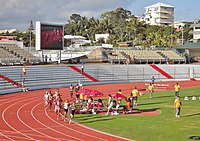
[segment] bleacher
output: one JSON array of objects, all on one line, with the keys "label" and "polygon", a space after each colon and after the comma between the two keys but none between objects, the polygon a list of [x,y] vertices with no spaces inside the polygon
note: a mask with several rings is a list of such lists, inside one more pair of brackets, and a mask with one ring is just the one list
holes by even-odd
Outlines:
[{"label": "bleacher", "polygon": [[5,48],[6,47],[0,47],[0,63],[4,65],[7,65],[20,64],[20,58],[16,57],[16,56],[8,52]]},{"label": "bleacher", "polygon": [[185,59],[178,54],[172,50],[162,50],[161,52],[171,60],[183,60]]},{"label": "bleacher", "polygon": [[25,50],[21,48],[14,45],[5,45],[5,47],[8,51],[12,53],[16,56],[22,59],[22,61],[27,61],[33,63],[37,63],[41,61],[37,58],[37,57]]},{"label": "bleacher", "polygon": [[[57,87],[66,87],[73,83],[73,85],[80,82],[84,85],[89,84],[109,83],[124,82],[128,82],[146,81],[150,82],[153,75],[157,82],[166,80],[167,78],[154,69],[148,65],[124,65],[95,64],[85,64],[84,71],[90,75],[98,80],[100,82],[92,82],[91,80],[77,72],[71,69],[66,65],[56,65],[46,66],[48,65],[40,66],[27,66],[27,75],[26,79],[25,84],[30,90],[37,89]],[[166,65],[158,65],[161,69],[165,71],[169,74],[175,79],[190,79],[190,69],[194,70],[194,74],[195,78],[200,78],[199,72],[200,68],[199,65]],[[23,66],[4,66],[0,68],[0,74],[5,76],[21,84],[22,80],[22,70]],[[6,93],[17,90],[21,91],[21,89],[14,86],[12,84],[0,79],[0,93]],[[75,66],[80,69],[81,65],[80,64]]]},{"label": "bleacher", "polygon": [[157,63],[162,64],[167,62],[170,61],[174,63],[183,63],[185,62],[185,58],[176,53],[175,51],[171,50],[137,50],[122,49],[118,50],[113,50],[112,54],[109,57],[111,63],[126,63],[127,59],[130,59],[130,63],[136,63],[140,64],[145,63]]}]

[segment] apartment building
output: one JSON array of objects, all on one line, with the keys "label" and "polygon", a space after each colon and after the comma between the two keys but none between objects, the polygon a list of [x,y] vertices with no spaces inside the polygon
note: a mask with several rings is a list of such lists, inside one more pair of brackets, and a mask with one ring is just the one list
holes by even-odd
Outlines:
[{"label": "apartment building", "polygon": [[192,24],[191,27],[192,29],[193,27],[193,42],[198,42],[196,41],[200,40],[200,23],[194,23],[196,24]]},{"label": "apartment building", "polygon": [[154,25],[172,25],[174,22],[174,6],[169,5],[162,3],[158,3],[145,7],[145,21],[147,24]]}]

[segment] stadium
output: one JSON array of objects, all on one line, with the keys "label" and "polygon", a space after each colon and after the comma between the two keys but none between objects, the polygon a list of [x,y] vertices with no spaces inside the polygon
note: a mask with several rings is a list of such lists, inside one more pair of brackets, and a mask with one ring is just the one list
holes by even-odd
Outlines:
[{"label": "stadium", "polygon": [[[198,47],[188,48],[185,46],[176,49],[168,48],[154,48],[142,49],[139,47],[116,47],[104,46],[69,48],[65,49],[63,47],[64,38],[63,25],[38,22],[36,24],[36,48],[21,48],[19,44],[15,41],[6,42],[2,41],[0,46],[0,87],[1,115],[0,140],[86,140],[90,141],[97,140],[138,140],[151,141],[162,140],[166,141],[199,139],[199,105],[200,97],[199,92],[200,68],[198,64],[188,64],[188,58],[181,53],[182,50],[187,49],[191,58],[199,51]],[[58,113],[53,111],[49,105],[44,97],[45,93],[50,93],[54,94],[54,91],[62,97],[62,106],[66,99],[71,105],[76,103],[76,108],[73,119],[68,112],[65,118],[63,106]],[[177,82],[180,86],[180,95],[182,104],[181,118],[175,118],[175,109],[173,106],[175,98],[174,91],[174,86]],[[127,100],[135,87],[138,91],[138,100],[137,104],[133,105],[130,111],[125,110]],[[83,111],[80,97],[74,97],[77,94],[85,96],[87,95],[95,101],[92,109],[88,107]],[[120,105],[117,110],[116,105],[109,109],[109,105],[107,105],[108,97],[110,94],[115,102],[119,101],[118,93],[119,89],[121,94],[120,101]],[[148,87],[151,82],[154,86],[153,97],[149,99],[149,92]],[[99,98],[103,100],[103,105],[102,109],[94,108]],[[79,90],[72,89],[72,96],[70,97],[71,92],[70,84],[74,87],[79,86]],[[52,107],[56,106],[56,100]]]}]

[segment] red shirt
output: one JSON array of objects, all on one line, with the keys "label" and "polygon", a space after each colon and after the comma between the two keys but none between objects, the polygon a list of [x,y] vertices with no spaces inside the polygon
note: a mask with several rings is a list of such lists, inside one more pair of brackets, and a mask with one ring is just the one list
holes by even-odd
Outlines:
[{"label": "red shirt", "polygon": [[103,103],[99,102],[97,104],[98,109],[99,108],[103,108]]}]

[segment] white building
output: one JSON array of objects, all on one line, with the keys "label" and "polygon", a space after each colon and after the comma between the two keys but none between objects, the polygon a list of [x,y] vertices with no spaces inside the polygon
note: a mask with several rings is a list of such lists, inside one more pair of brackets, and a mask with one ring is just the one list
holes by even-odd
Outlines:
[{"label": "white building", "polygon": [[103,38],[105,42],[106,42],[108,38],[110,35],[111,34],[95,34],[95,38],[96,42],[99,38]]},{"label": "white building", "polygon": [[193,29],[193,42],[197,42],[197,40],[200,40],[200,23],[196,23],[198,24],[192,24],[191,26]]},{"label": "white building", "polygon": [[145,21],[147,24],[154,25],[170,25],[174,23],[174,6],[169,5],[161,3],[158,3],[145,7]]},{"label": "white building", "polygon": [[175,21],[174,24],[174,28],[178,29],[176,30],[179,31],[180,30],[190,23],[191,22],[181,21]]},{"label": "white building", "polygon": [[0,34],[3,33],[8,33],[6,32],[11,33],[17,30],[18,29],[8,29],[4,30],[0,30]]}]

